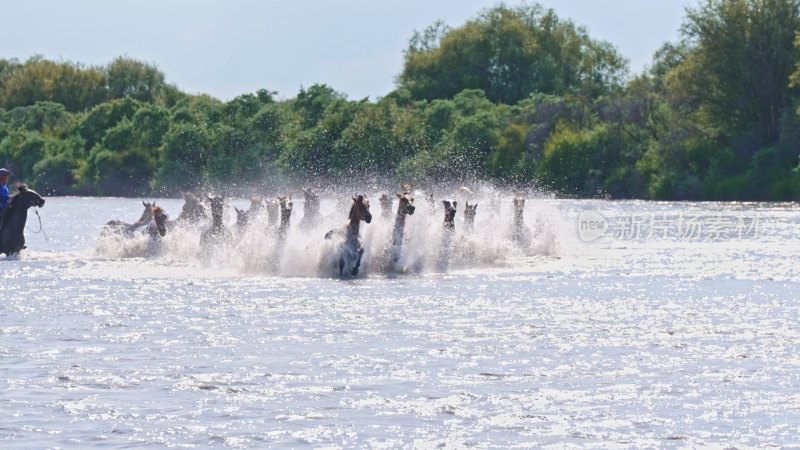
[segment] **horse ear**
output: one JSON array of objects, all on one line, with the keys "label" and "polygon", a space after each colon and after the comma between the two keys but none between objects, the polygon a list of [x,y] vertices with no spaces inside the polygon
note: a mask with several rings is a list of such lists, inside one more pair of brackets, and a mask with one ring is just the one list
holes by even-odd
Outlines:
[{"label": "horse ear", "polygon": [[142,201],[143,206],[146,208],[149,206],[145,201]]},{"label": "horse ear", "polygon": [[466,207],[469,208],[470,206],[468,200],[466,202]]},{"label": "horse ear", "polygon": [[443,205],[447,206],[449,203],[450,202],[446,200],[442,200]]},{"label": "horse ear", "polygon": [[457,205],[458,202],[457,201],[453,201],[452,204],[453,209],[455,209]]},{"label": "horse ear", "polygon": [[399,199],[403,197],[403,195],[401,194],[397,194],[397,198]]},{"label": "horse ear", "polygon": [[357,196],[353,196],[352,199],[354,202],[357,202],[358,200]]}]

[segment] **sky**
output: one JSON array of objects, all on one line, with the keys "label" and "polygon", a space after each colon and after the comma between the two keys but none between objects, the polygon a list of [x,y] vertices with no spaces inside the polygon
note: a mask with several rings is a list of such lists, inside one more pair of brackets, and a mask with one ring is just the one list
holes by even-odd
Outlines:
[{"label": "sky", "polygon": [[[500,1],[472,0],[238,0],[219,1],[197,0],[140,0],[127,2],[111,0],[0,0],[4,23],[0,28],[0,58],[26,60],[36,54],[48,59],[78,62],[88,65],[104,65],[120,55],[155,64],[169,81],[190,94],[206,93],[225,101],[261,89],[277,91],[279,98],[292,98],[303,87],[324,83],[353,99],[378,99],[394,89],[396,76],[402,71],[403,53],[414,30],[421,30],[441,18],[451,27],[459,27],[484,9],[498,5]],[[585,27],[592,38],[610,42],[628,59],[631,72],[637,75],[651,62],[653,53],[665,42],[678,40],[686,6],[695,6],[697,0],[538,0],[539,4],[555,10],[558,16]],[[508,0],[507,6],[521,3]]]}]

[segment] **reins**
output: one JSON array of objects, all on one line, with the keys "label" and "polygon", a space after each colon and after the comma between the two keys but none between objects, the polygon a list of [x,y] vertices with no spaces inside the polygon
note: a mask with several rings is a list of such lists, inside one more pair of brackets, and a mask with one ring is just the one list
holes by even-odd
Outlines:
[{"label": "reins", "polygon": [[39,223],[39,229],[38,231],[34,231],[27,227],[27,224],[25,228],[30,232],[36,234],[43,234],[43,235],[48,242],[49,238],[46,234],[43,228],[41,217],[38,212],[38,208],[34,208],[34,212],[36,215],[38,219]]}]

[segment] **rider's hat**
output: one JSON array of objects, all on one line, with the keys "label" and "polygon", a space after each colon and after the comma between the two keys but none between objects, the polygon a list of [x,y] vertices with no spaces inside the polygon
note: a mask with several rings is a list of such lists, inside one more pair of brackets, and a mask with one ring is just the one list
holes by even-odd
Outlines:
[{"label": "rider's hat", "polygon": [[0,175],[13,175],[13,173],[7,169],[5,168],[0,168]]}]

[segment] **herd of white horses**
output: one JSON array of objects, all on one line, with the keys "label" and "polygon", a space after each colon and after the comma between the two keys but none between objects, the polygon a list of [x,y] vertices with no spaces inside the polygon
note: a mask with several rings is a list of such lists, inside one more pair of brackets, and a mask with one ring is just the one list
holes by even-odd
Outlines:
[{"label": "herd of white horses", "polygon": [[[108,222],[102,232],[102,240],[112,240],[117,248],[120,241],[145,243],[135,256],[161,256],[168,241],[194,243],[193,252],[203,260],[218,259],[238,255],[261,261],[264,270],[276,273],[311,254],[316,258],[315,264],[321,273],[351,278],[364,273],[364,268],[385,273],[398,273],[423,270],[428,267],[445,272],[454,261],[472,261],[495,262],[513,253],[519,256],[529,256],[538,252],[533,244],[537,233],[542,233],[541,224],[534,224],[535,234],[526,224],[524,214],[526,197],[520,194],[511,194],[510,203],[499,193],[480,196],[467,187],[456,188],[447,199],[439,199],[413,185],[402,184],[398,193],[377,195],[381,211],[374,220],[369,199],[364,193],[348,198],[332,196],[313,188],[302,189],[302,218],[292,226],[294,212],[292,196],[280,196],[273,198],[252,197],[248,208],[230,207],[231,200],[219,195],[182,192],[184,203],[178,217],[171,221],[164,207],[143,201],[144,210],[139,220],[129,223],[118,220]],[[486,218],[476,224],[479,202],[485,202]],[[323,214],[323,201],[328,207],[328,214]]]}]

